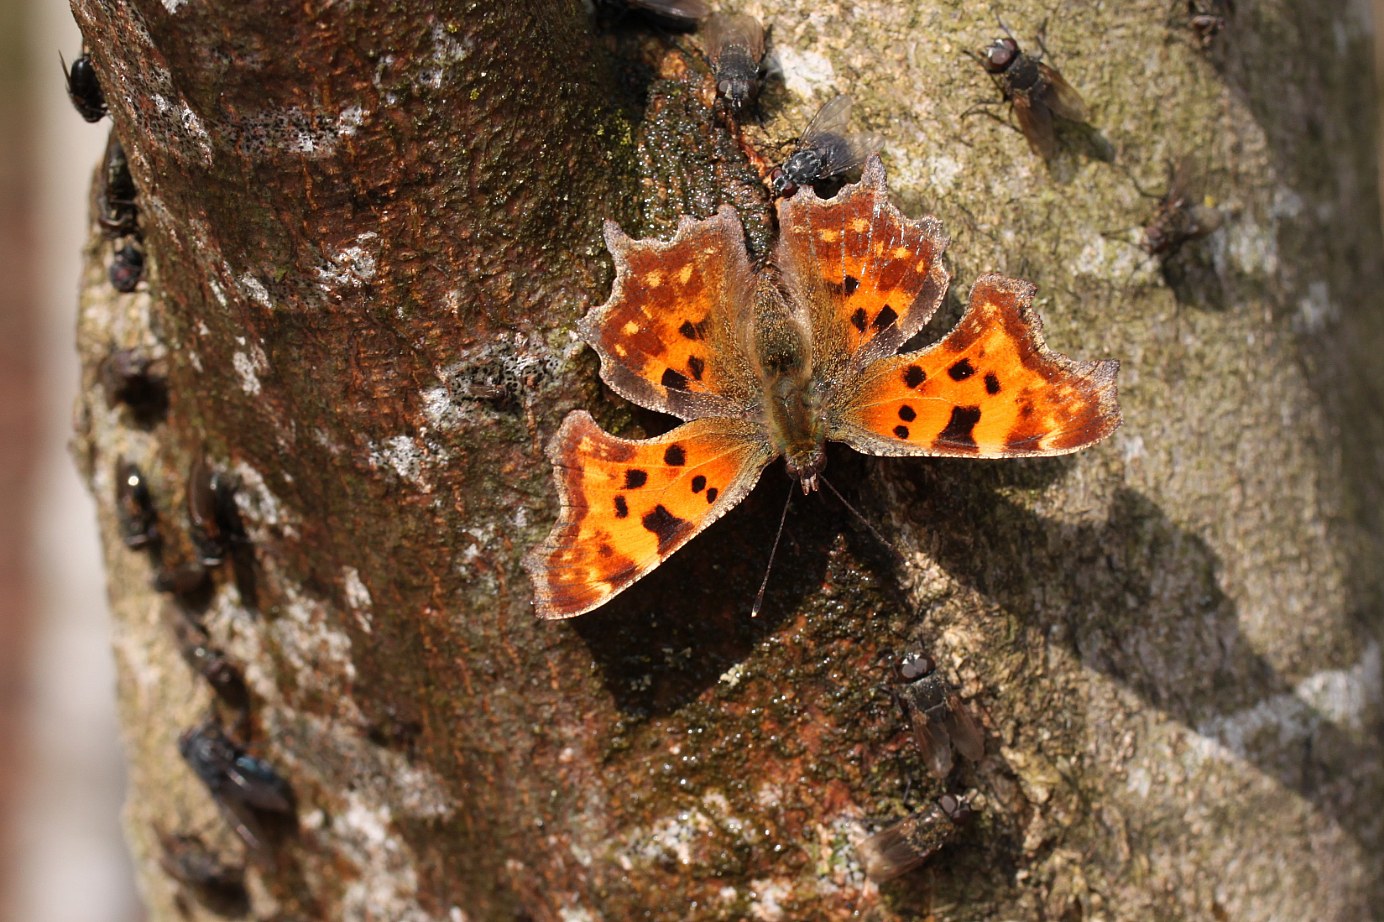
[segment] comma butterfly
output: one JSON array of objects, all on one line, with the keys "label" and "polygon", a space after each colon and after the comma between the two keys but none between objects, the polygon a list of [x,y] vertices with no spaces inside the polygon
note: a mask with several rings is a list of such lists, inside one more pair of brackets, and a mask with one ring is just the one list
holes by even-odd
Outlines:
[{"label": "comma butterfly", "polygon": [[936,219],[909,220],[889,203],[881,161],[871,156],[861,181],[826,201],[807,191],[776,203],[780,234],[765,266],[751,266],[736,211],[727,206],[705,221],[684,217],[672,241],[632,241],[612,222],[605,223],[606,242],[615,260],[616,278],[610,298],[581,321],[580,334],[598,352],[604,381],[628,400],[687,421],[655,439],[629,440],[607,434],[583,411],[570,412],[548,448],[561,500],[561,514],[549,536],[526,556],[539,616],[556,620],[589,612],[639,580],[746,496],[770,462],[781,455],[805,493],[816,489],[830,439],[870,454],[994,458],[1062,455],[1090,445],[1111,434],[1121,422],[1115,389],[1116,361],[1078,362],[1045,349],[1028,282],[988,274],[975,282],[966,314],[944,339],[920,351],[896,354],[940,306],[949,278],[939,259],[947,241]]}]

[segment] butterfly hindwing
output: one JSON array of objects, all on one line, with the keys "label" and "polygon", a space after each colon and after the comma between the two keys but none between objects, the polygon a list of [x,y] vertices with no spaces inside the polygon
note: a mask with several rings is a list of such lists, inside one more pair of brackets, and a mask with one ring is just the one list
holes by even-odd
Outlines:
[{"label": "butterfly hindwing", "polygon": [[907,219],[889,202],[880,158],[869,157],[861,182],[847,187],[832,199],[820,199],[808,189],[778,202],[780,236],[773,256],[798,301],[810,306],[814,339],[814,363],[834,370],[850,358],[857,367],[874,358],[891,355],[928,320],[941,303],[949,277],[940,260],[948,241],[936,218]]},{"label": "butterfly hindwing", "polygon": [[599,606],[643,576],[740,501],[752,489],[772,455],[757,424],[721,418],[691,421],[653,439],[626,440],[605,433],[586,412],[570,413],[549,447],[561,499],[561,515],[549,536],[524,559],[535,585],[535,605],[540,616],[552,619],[573,617]]},{"label": "butterfly hindwing", "polygon": [[621,395],[646,407],[688,419],[723,413],[746,397],[755,384],[747,379],[739,352],[738,319],[755,286],[740,222],[733,208],[726,206],[709,220],[683,218],[672,241],[631,240],[612,222],[606,221],[605,236],[616,265],[616,278],[610,298],[580,321],[581,335],[600,355],[602,378]]},{"label": "butterfly hindwing", "polygon": [[1034,287],[1026,282],[988,274],[975,283],[967,311],[955,329],[940,342],[924,350],[879,360],[867,368],[859,381],[839,395],[830,415],[828,437],[846,442],[863,452],[880,455],[924,455],[993,458],[1069,454],[1111,434],[1120,422],[1115,385],[1116,361],[1078,362],[1047,349],[1042,340],[1039,320],[1031,305]]}]

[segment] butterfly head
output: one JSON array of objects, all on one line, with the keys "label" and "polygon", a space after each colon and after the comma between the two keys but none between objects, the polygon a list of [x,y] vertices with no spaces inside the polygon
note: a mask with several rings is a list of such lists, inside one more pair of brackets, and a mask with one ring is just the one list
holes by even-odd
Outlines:
[{"label": "butterfly head", "polygon": [[819,486],[818,478],[825,465],[825,452],[822,446],[813,446],[801,451],[788,453],[785,457],[788,473],[798,480],[804,494],[816,491]]}]

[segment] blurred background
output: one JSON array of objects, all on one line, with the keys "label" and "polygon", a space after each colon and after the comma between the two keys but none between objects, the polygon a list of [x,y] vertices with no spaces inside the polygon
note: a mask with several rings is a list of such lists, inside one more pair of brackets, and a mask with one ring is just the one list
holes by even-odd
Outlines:
[{"label": "blurred background", "polygon": [[0,920],[31,922],[123,922],[142,918],[118,824],[124,783],[115,717],[113,662],[93,503],[66,452],[79,373],[73,344],[80,254],[88,233],[87,200],[92,171],[101,155],[110,123],[86,124],[69,105],[60,71],[59,50],[70,61],[81,52],[81,37],[63,0],[0,0]]},{"label": "blurred background", "polygon": [[[87,204],[91,174],[101,155],[110,122],[87,125],[68,104],[58,62],[59,50],[70,60],[81,51],[81,39],[63,0],[0,0],[0,919],[27,922],[134,922],[142,917],[118,823],[124,782],[114,707],[114,677],[94,507],[66,451],[79,375],[73,345],[80,253],[88,232]],[[1384,13],[1384,0],[1371,0],[1376,24]],[[1375,75],[1384,70],[1384,54],[1376,52]]]}]

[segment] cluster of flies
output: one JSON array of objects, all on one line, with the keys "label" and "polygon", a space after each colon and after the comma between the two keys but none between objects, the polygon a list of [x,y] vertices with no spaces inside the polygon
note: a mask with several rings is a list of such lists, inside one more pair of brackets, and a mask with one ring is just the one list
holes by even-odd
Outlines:
[{"label": "cluster of flies", "polygon": [[[712,12],[706,0],[607,0],[598,6],[617,9],[624,16],[634,12],[662,26],[683,31],[698,29],[720,102],[734,119],[754,112],[765,75],[765,31],[756,18],[743,13]],[[1038,54],[1025,51],[1010,30],[1000,22],[1004,34],[979,51],[970,53],[993,81],[1033,153],[1048,162],[1060,151],[1058,126],[1063,122],[1085,124],[1090,110],[1082,96],[1045,57],[1047,53],[1040,37]],[[820,194],[829,195],[882,144],[878,135],[850,131],[851,97],[842,93],[820,107],[785,158],[767,170],[765,181],[776,197],[792,196],[800,187],[811,186]],[[1185,162],[1171,171],[1167,187],[1138,244],[1151,256],[1170,257],[1189,241],[1204,237],[1221,225],[1221,215],[1194,195],[1195,173]],[[1206,51],[1213,47],[1234,12],[1232,0],[1181,0],[1182,20],[1197,45]],[[763,162],[756,152],[750,158]]]},{"label": "cluster of flies", "polygon": [[[108,280],[116,290],[123,293],[133,292],[144,274],[145,256],[139,217],[138,194],[123,146],[112,129],[108,138],[101,169],[97,199],[98,222],[104,236],[111,241],[113,256],[108,268]],[[104,118],[108,111],[105,97],[89,55],[84,51],[69,65],[62,61],[68,96],[77,112],[88,122],[95,123]]]},{"label": "cluster of flies", "polygon": [[[250,727],[250,695],[241,671],[213,641],[200,615],[213,587],[214,573],[226,563],[236,546],[246,540],[234,499],[235,485],[228,476],[210,466],[200,451],[191,462],[183,489],[183,513],[186,541],[173,541],[168,518],[161,518],[149,479],[137,465],[121,456],[115,466],[115,497],[120,537],[127,548],[148,554],[155,573],[151,585],[168,596],[164,618],[183,659],[214,693],[214,706],[206,721],[183,732],[177,740],[178,753],[210,793],[227,823],[255,857],[269,856],[272,843],[295,823],[295,804],[290,786],[267,762],[245,751]],[[241,915],[248,905],[243,864],[227,864],[196,832],[171,832],[155,827],[162,851],[161,866],[204,906],[224,915]],[[136,420],[150,421],[166,407],[166,382],[156,363],[134,349],[114,350],[102,364],[101,381],[109,406],[126,408]],[[169,545],[189,546],[191,559],[168,563]]]},{"label": "cluster of flies", "polygon": [[[920,651],[910,651],[895,662],[890,693],[930,774],[938,781],[946,784],[954,773],[954,752],[975,763],[984,757],[984,734],[956,691],[937,670],[935,660]],[[867,876],[877,882],[886,882],[915,869],[956,838],[975,813],[969,795],[948,791],[918,810],[871,835],[857,847]]]},{"label": "cluster of flies", "polygon": [[[148,553],[155,572],[153,587],[169,597],[166,620],[183,659],[214,693],[216,704],[207,720],[179,735],[178,753],[211,794],[225,820],[254,856],[266,856],[274,838],[293,825],[296,811],[291,787],[270,765],[244,749],[250,726],[250,697],[242,673],[214,643],[198,615],[199,603],[210,595],[214,572],[226,562],[234,544],[244,541],[231,479],[210,466],[200,450],[191,462],[184,487],[186,535],[193,559],[169,564],[164,551],[170,537],[161,521],[149,479],[137,465],[123,457],[117,459],[115,500],[121,537],[127,548]],[[145,262],[138,195],[123,145],[112,130],[108,139],[98,180],[97,220],[114,253],[108,272],[111,285],[122,293],[134,291],[143,275]],[[243,865],[224,863],[198,833],[155,829],[162,851],[161,866],[207,908],[226,915],[242,914],[248,905]],[[101,367],[101,382],[110,408],[125,406],[139,425],[147,427],[161,419],[167,408],[166,382],[155,362],[136,348],[112,351]],[[62,62],[69,100],[86,121],[96,123],[108,114],[106,100],[89,56],[85,51],[70,64]],[[225,711],[235,717],[228,727],[222,716]]]}]

